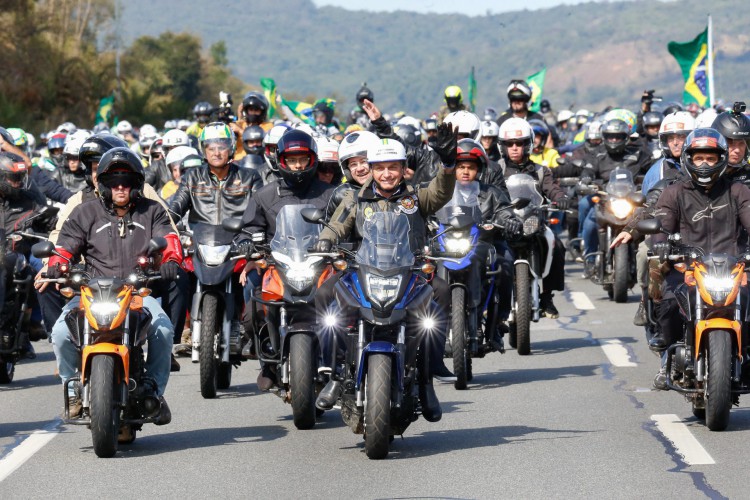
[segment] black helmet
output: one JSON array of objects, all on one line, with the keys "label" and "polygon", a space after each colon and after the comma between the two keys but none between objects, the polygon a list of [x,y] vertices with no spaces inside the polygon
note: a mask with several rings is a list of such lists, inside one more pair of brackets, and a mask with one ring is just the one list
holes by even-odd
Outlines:
[{"label": "black helmet", "polygon": [[718,114],[710,127],[716,130],[727,139],[744,140],[749,147],[746,147],[745,160],[750,159],[750,119],[742,113],[731,111],[726,111]]},{"label": "black helmet", "polygon": [[140,159],[137,154],[127,147],[116,147],[104,153],[100,160],[97,173],[98,189],[100,197],[108,209],[113,208],[111,187],[123,183],[131,187],[130,202],[134,202],[141,196],[145,179],[144,172]]},{"label": "black helmet", "polygon": [[[656,139],[659,135],[658,128],[661,124],[665,116],[660,112],[655,111],[651,111],[643,114],[642,121],[644,131],[649,138]],[[646,127],[657,127],[657,132],[654,134],[649,134]]]},{"label": "black helmet", "polygon": [[358,91],[356,95],[356,100],[360,107],[365,99],[369,100],[370,102],[374,102],[374,95],[372,91],[367,87],[366,81]]},{"label": "black helmet", "polygon": [[[306,188],[316,175],[318,161],[316,141],[309,135],[299,129],[292,129],[282,135],[278,142],[277,148],[277,155],[280,174],[289,188]],[[302,170],[294,171],[287,164],[287,156],[300,153],[308,153],[310,156],[310,160],[306,167]]]},{"label": "black helmet", "polygon": [[457,149],[456,162],[463,161],[473,161],[477,163],[479,172],[487,168],[488,161],[488,157],[485,150],[479,142],[472,139],[462,139],[457,142]]},{"label": "black helmet", "polygon": [[199,123],[204,124],[209,123],[211,115],[214,109],[210,103],[202,101],[195,105],[193,109],[193,113],[195,118]]},{"label": "black helmet", "polygon": [[[728,148],[726,140],[722,134],[711,128],[699,128],[692,131],[688,136],[683,147],[681,158],[681,163],[687,170],[694,183],[705,188],[710,188],[726,170],[728,166]],[[715,165],[710,166],[704,162],[697,166],[692,159],[692,154],[700,151],[707,152],[713,152],[719,154],[719,159]]]},{"label": "black helmet", "polygon": [[662,111],[662,115],[666,116],[673,113],[681,111],[685,111],[682,105],[676,102],[669,102],[671,103],[667,103]]},{"label": "black helmet", "polygon": [[[257,125],[252,125],[245,128],[242,135],[242,147],[247,154],[262,155],[264,148],[262,141],[265,135],[264,129]],[[261,141],[255,146],[250,146],[246,143],[250,141]]]},{"label": "black helmet", "polygon": [[542,113],[546,113],[550,111],[551,111],[551,105],[548,99],[543,99],[540,104],[540,110]]},{"label": "black helmet", "polygon": [[[263,93],[255,91],[250,91],[243,97],[242,106],[243,118],[249,123],[259,124],[266,121],[269,107],[269,102]],[[259,115],[249,115],[245,110],[250,107],[258,109],[261,111]]]},{"label": "black helmet", "polygon": [[394,126],[394,131],[398,136],[403,144],[408,147],[417,148],[421,145],[421,137],[419,132],[414,126],[406,124],[402,124]]},{"label": "black helmet", "polygon": [[524,101],[526,102],[530,101],[532,95],[532,91],[526,81],[522,80],[512,80],[507,88],[507,96],[510,101]]},{"label": "black helmet", "polygon": [[550,134],[549,128],[543,120],[537,119],[533,119],[528,121],[531,126],[534,133],[534,137],[541,137],[540,147],[545,147],[548,138]]},{"label": "black helmet", "polygon": [[[29,181],[28,170],[24,159],[20,156],[10,152],[2,152],[0,155],[0,196],[8,198],[16,198],[20,196],[21,189],[28,189]],[[12,182],[17,185],[9,184]]]},{"label": "black helmet", "polygon": [[618,119],[612,119],[604,123],[602,130],[602,138],[606,148],[609,153],[622,153],[625,149],[628,142],[629,134],[629,127],[625,121]]},{"label": "black helmet", "polygon": [[100,161],[103,154],[113,148],[122,147],[128,148],[128,144],[122,139],[108,132],[101,132],[86,139],[80,147],[78,156],[80,161],[85,167],[85,180],[88,185],[93,188],[94,186],[92,178],[92,163]]},{"label": "black helmet", "polygon": [[325,125],[330,125],[332,122],[334,114],[334,110],[330,107],[328,103],[324,101],[318,101],[313,107],[313,117],[321,114],[325,116]]}]

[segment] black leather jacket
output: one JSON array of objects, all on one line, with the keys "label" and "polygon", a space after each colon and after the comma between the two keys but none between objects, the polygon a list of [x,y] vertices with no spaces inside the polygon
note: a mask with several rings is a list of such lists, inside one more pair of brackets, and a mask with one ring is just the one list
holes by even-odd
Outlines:
[{"label": "black leather jacket", "polygon": [[241,168],[234,162],[230,162],[227,176],[223,182],[219,182],[206,165],[189,169],[182,178],[177,191],[173,196],[169,205],[169,210],[177,217],[182,217],[189,210],[190,212],[188,222],[192,224],[199,223],[214,225],[221,225],[222,221],[228,218],[242,218],[252,194],[263,185],[261,179],[256,170]]}]

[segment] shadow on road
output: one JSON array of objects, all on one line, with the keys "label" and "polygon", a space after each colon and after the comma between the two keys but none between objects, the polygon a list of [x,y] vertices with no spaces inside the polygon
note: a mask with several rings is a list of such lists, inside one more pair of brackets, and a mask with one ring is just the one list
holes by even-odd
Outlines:
[{"label": "shadow on road", "polygon": [[548,380],[557,380],[561,378],[578,377],[587,377],[596,376],[596,370],[600,369],[602,365],[582,365],[578,366],[570,366],[551,368],[528,369],[512,370],[504,370],[492,373],[479,373],[474,375],[474,379],[471,383],[471,390],[481,390],[496,389],[496,388]]},{"label": "shadow on road", "polygon": [[[4,385],[0,385],[0,393],[14,391],[34,387],[57,385],[62,386],[60,378],[52,374],[38,375],[32,377],[24,378],[22,373],[18,373],[24,368],[22,367],[16,366],[15,378],[10,384]],[[61,388],[60,397],[62,402],[62,390]]]},{"label": "shadow on road", "polygon": [[40,421],[34,421],[14,422],[0,423],[0,438],[3,438],[18,435],[23,438],[27,437],[26,435],[32,432],[49,427],[52,421],[50,420],[44,420]]}]

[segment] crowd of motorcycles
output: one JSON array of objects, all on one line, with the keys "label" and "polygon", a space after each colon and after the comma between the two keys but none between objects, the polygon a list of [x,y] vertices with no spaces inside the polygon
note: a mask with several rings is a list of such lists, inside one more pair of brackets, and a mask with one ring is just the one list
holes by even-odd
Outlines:
[{"label": "crowd of motorcycles", "polygon": [[[508,241],[515,257],[510,317],[500,319],[499,269],[493,254],[487,257],[483,283],[471,282],[469,270],[476,258],[480,234],[497,223],[482,219],[478,193],[457,195],[430,220],[428,248],[410,248],[408,218],[402,213],[375,213],[366,222],[358,248],[344,242],[323,253],[311,249],[327,220],[326,213],[310,205],[285,205],[276,218],[276,233],[270,241],[257,234],[246,234],[254,243],[251,256],[237,251],[234,240],[245,231],[240,219],[225,219],[221,226],[181,225],[185,269],[194,275],[196,284],[190,306],[190,359],[198,365],[201,397],[213,398],[231,386],[233,369],[251,359],[273,367],[279,382],[271,391],[290,406],[297,429],[311,429],[324,411],[316,407],[316,397],[333,376],[344,386],[336,404],[346,425],[365,438],[365,451],[369,458],[384,458],[394,437],[402,434],[421,414],[419,391],[419,345],[441,320],[432,306],[432,290],[425,276],[438,275],[450,285],[451,306],[445,356],[452,361],[455,389],[466,390],[473,377],[471,359],[506,350],[493,333],[507,330],[507,343],[521,355],[531,354],[531,324],[540,321],[542,280],[550,273],[555,234],[568,228],[567,250],[571,261],[584,262],[587,277],[603,288],[614,302],[626,302],[637,278],[635,241],[611,249],[613,240],[646,204],[638,176],[626,167],[613,169],[607,183],[593,183],[588,179],[557,176],[556,182],[574,199],[590,198],[596,205],[599,243],[597,251],[586,253],[580,243],[576,207],[562,212],[540,193],[538,179],[526,173],[506,178],[513,213],[524,223],[521,235]],[[65,277],[51,280],[66,298],[80,296],[82,306],[65,317],[71,337],[83,354],[80,374],[67,382],[64,399],[67,413],[69,387],[83,387],[85,416],[66,422],[90,427],[97,456],[113,456],[119,443],[132,442],[144,423],[156,423],[160,405],[144,366],[144,347],[151,318],[142,303],[150,297],[149,284],[160,278],[154,267],[154,255],[167,245],[162,239],[155,239],[128,277],[106,278],[90,277],[82,266],[72,263]],[[688,319],[685,338],[670,347],[665,357],[669,388],[687,396],[695,414],[716,431],[727,427],[730,408],[748,388],[743,378],[743,338],[739,288],[746,286],[745,266],[750,256],[704,255],[702,249],[682,246],[679,234],[671,234],[667,248],[649,258],[670,261],[685,274],[685,285],[677,294],[682,314]],[[1,239],[7,274],[1,282],[3,299],[0,384],[12,383],[16,363],[24,357],[29,331],[33,273],[23,253],[12,250],[21,240],[33,245],[32,255],[39,260],[55,254],[54,246],[45,238],[59,208],[52,203]],[[565,114],[566,129],[554,133],[560,146],[574,145],[577,131],[596,148],[594,131],[604,115]],[[315,291],[333,277],[340,277],[334,286],[336,303],[357,314],[343,316],[335,306],[321,321],[315,307]],[[236,279],[251,260],[262,277],[262,285],[242,290]],[[637,223],[641,234],[654,234],[662,231],[655,218]],[[650,301],[646,299],[647,335],[656,327]],[[424,311],[419,326],[408,323],[406,311]],[[247,292],[246,311],[239,310],[235,296]],[[586,163],[568,152],[559,161]],[[322,358],[335,359],[336,370],[325,369]],[[466,306],[479,293],[479,308]],[[419,137],[428,127],[411,126]],[[561,122],[553,118],[547,128],[559,127]],[[489,109],[484,122],[495,121]]]}]

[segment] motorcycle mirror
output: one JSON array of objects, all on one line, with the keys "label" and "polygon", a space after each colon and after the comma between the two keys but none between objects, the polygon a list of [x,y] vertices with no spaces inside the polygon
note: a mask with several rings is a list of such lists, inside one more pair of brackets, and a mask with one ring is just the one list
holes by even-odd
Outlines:
[{"label": "motorcycle mirror", "polygon": [[158,237],[150,240],[148,247],[148,255],[152,255],[167,248],[168,243],[166,239],[162,237]]},{"label": "motorcycle mirror", "polygon": [[317,224],[324,220],[325,216],[323,210],[312,208],[306,208],[299,211],[302,217],[307,223]]},{"label": "motorcycle mirror", "polygon": [[640,221],[636,224],[636,228],[640,233],[645,234],[656,234],[662,231],[661,225],[659,220],[654,218],[655,219],[648,219]]},{"label": "motorcycle mirror", "polygon": [[223,229],[229,232],[234,233],[240,233],[243,227],[243,223],[241,219],[237,218],[230,218],[223,220],[221,225]]},{"label": "motorcycle mirror", "polygon": [[49,257],[54,255],[54,244],[50,241],[41,241],[41,242],[34,244],[31,249],[32,255],[40,259]]},{"label": "motorcycle mirror", "polygon": [[517,198],[513,200],[512,199],[511,205],[516,209],[522,209],[526,207],[531,203],[531,199],[529,198]]},{"label": "motorcycle mirror", "polygon": [[646,197],[640,192],[635,192],[630,195],[630,201],[637,206],[642,206],[644,205],[646,201]]}]

